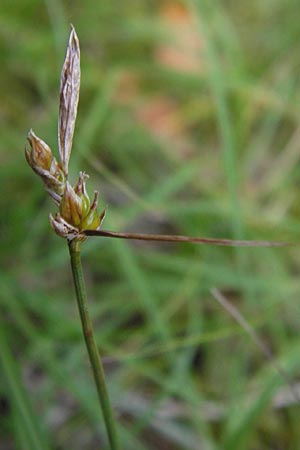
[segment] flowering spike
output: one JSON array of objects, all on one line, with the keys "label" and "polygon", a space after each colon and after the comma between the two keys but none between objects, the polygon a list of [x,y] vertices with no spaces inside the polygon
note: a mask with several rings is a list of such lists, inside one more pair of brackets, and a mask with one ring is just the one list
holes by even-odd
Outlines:
[{"label": "flowering spike", "polygon": [[100,216],[100,223],[97,229],[99,229],[102,224],[103,221],[106,215],[107,209],[106,207],[101,213]]},{"label": "flowering spike", "polygon": [[41,139],[36,136],[34,132],[30,129],[27,138],[30,145],[30,149],[26,145],[25,152],[26,160],[33,170],[40,176],[44,183],[47,191],[58,205],[64,191],[65,181],[65,176],[60,166],[52,154],[50,147]]},{"label": "flowering spike", "polygon": [[59,153],[62,167],[66,176],[68,173],[68,165],[71,152],[79,97],[80,81],[80,54],[79,41],[73,26],[72,26],[67,49],[66,55],[61,74],[60,91],[60,102],[58,126],[58,139]]},{"label": "flowering spike", "polygon": [[49,217],[50,219],[50,223],[52,228],[58,236],[65,238],[66,238],[71,241],[72,239],[82,240],[82,241],[86,239],[86,237],[80,233],[76,227],[71,226],[68,222],[63,219],[59,213],[57,213],[54,218],[50,213]]},{"label": "flowering spike", "polygon": [[98,205],[99,192],[98,191],[94,191],[94,197],[93,202],[91,206],[91,210],[96,210],[96,209]]},{"label": "flowering spike", "polygon": [[99,229],[104,218],[106,213],[106,209],[99,215],[96,209],[90,209],[89,213],[88,214],[83,220],[81,224],[81,229],[84,230],[99,230]]},{"label": "flowering spike", "polygon": [[88,214],[90,207],[90,201],[86,188],[86,180],[90,177],[84,172],[80,172],[78,181],[74,188],[75,193],[79,196],[82,202],[82,216],[84,217]]},{"label": "flowering spike", "polygon": [[41,168],[45,170],[49,170],[53,159],[53,156],[50,147],[41,139],[36,136],[32,129],[31,129],[28,134],[27,138],[31,146],[31,151],[26,148],[26,157],[28,162],[33,169],[37,167]]},{"label": "flowering spike", "polygon": [[82,217],[82,202],[81,198],[77,195],[71,185],[67,181],[66,184],[65,189],[60,205],[60,213],[63,219],[64,219],[71,225],[77,227],[80,225]]},{"label": "flowering spike", "polygon": [[30,166],[43,180],[46,190],[55,202],[59,208],[59,213],[54,217],[50,216],[51,226],[58,235],[70,239],[84,239],[83,229],[95,230],[99,228],[105,215],[105,210],[100,215],[97,211],[98,195],[96,191],[92,205],[86,189],[86,182],[89,177],[83,172],[79,172],[79,179],[73,188],[67,180],[69,159],[71,152],[79,97],[80,79],[80,55],[79,42],[74,28],[72,26],[70,34],[65,58],[61,74],[60,91],[60,101],[58,127],[58,143],[60,160],[59,164],[52,154],[50,147],[30,130],[28,138],[31,148],[25,147],[25,156]]}]

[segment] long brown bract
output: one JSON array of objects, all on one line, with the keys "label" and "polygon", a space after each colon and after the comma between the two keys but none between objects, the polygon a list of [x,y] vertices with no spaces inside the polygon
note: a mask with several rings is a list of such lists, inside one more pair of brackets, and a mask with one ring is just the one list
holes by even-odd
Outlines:
[{"label": "long brown bract", "polygon": [[67,176],[68,172],[68,165],[72,147],[73,137],[77,113],[77,108],[79,99],[80,81],[80,56],[79,41],[74,28],[72,27],[69,39],[66,55],[61,74],[60,91],[60,101],[58,127],[58,141],[60,158],[64,172]]},{"label": "long brown bract", "polygon": [[84,230],[82,233],[87,236],[98,236],[114,238],[125,239],[149,241],[170,242],[186,242],[219,246],[227,246],[234,247],[238,246],[243,247],[282,247],[292,245],[287,242],[267,241],[245,240],[237,240],[225,239],[211,238],[193,237],[178,235],[142,234],[144,233],[125,233],[102,230]]}]

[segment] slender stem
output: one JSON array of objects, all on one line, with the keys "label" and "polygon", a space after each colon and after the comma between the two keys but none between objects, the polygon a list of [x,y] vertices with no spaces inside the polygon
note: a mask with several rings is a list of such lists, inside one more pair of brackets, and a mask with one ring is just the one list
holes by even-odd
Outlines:
[{"label": "slender stem", "polygon": [[186,242],[222,246],[228,246],[233,247],[237,246],[250,247],[282,247],[291,245],[291,243],[287,242],[246,240],[237,240],[213,238],[191,237],[187,236],[175,235],[143,234],[144,233],[125,233],[102,230],[84,230],[82,233],[87,236],[98,236],[123,239],[130,239],[148,241],[173,242]]},{"label": "slender stem", "polygon": [[95,382],[97,387],[98,395],[105,423],[111,450],[120,450],[120,446],[117,435],[112,409],[109,398],[105,380],[105,374],[99,353],[95,341],[92,323],[90,317],[87,304],[87,297],[85,284],[81,261],[80,250],[81,242],[75,239],[69,242],[69,248],[73,277],[76,294],[77,302],[81,320],[82,328],[89,357],[93,372]]}]

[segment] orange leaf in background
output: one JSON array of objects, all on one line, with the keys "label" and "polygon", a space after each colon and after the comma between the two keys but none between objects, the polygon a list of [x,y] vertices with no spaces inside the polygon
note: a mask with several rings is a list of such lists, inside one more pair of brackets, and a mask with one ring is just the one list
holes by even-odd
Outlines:
[{"label": "orange leaf in background", "polygon": [[123,71],[120,77],[118,88],[114,96],[114,100],[119,104],[125,104],[125,105],[130,103],[138,97],[140,93],[140,80],[138,74],[133,71],[132,69],[128,69]]},{"label": "orange leaf in background", "polygon": [[172,42],[163,43],[156,48],[155,55],[157,60],[168,68],[191,73],[199,72],[202,66],[200,57],[201,55],[202,44],[198,30],[196,30],[192,17],[187,8],[176,2],[167,1],[162,4],[160,11],[161,20],[169,31],[170,36],[174,38]]},{"label": "orange leaf in background", "polygon": [[[195,151],[193,145],[189,140],[186,134],[187,124],[183,117],[176,99],[164,94],[157,94],[150,98],[141,93],[141,80],[138,74],[129,70],[122,75],[115,99],[119,103],[132,106],[137,120],[155,136],[159,139],[171,143],[169,147],[181,157],[185,158]],[[200,73],[203,68],[203,61],[201,57],[202,43],[198,28],[196,29],[192,16],[186,8],[175,1],[162,1],[158,13],[163,28],[167,33],[167,38],[159,41],[153,51],[154,61],[170,70],[191,74]]]},{"label": "orange leaf in background", "polygon": [[137,112],[137,117],[141,123],[158,136],[163,137],[169,136],[170,137],[175,134],[177,134],[180,129],[180,122],[178,117],[176,117],[176,113],[177,107],[176,102],[165,96],[160,96],[148,101],[146,104],[140,106]]}]

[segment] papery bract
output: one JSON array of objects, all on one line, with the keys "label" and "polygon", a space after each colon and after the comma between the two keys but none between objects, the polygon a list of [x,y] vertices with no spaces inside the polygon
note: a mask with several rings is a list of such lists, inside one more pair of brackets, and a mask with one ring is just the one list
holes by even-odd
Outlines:
[{"label": "papery bract", "polygon": [[77,108],[79,99],[80,81],[80,54],[79,41],[74,28],[72,27],[69,39],[66,55],[61,74],[60,91],[60,101],[58,127],[58,143],[60,158],[65,175],[68,175],[68,166],[72,147],[73,137],[77,113]]}]

